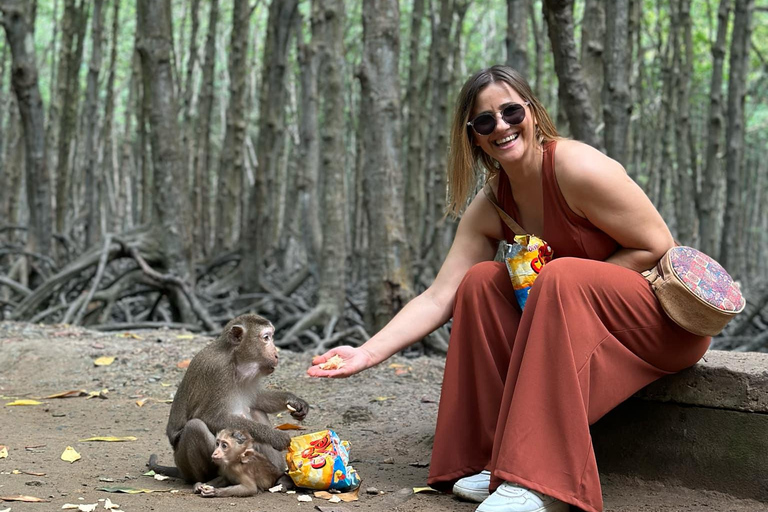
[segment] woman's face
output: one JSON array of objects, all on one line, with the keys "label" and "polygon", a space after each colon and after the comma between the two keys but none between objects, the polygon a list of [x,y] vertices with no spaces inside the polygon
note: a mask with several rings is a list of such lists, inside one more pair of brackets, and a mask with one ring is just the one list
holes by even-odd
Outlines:
[{"label": "woman's face", "polygon": [[[469,117],[470,121],[474,120],[477,116],[483,113],[489,113],[496,117],[496,126],[490,134],[486,135],[479,134],[471,128],[474,144],[480,147],[483,151],[503,165],[509,163],[520,162],[527,149],[535,146],[535,125],[531,109],[514,89],[504,82],[494,82],[485,87],[477,96],[472,110]],[[501,111],[514,102],[524,107],[525,117],[521,123],[510,125],[502,119]]]}]

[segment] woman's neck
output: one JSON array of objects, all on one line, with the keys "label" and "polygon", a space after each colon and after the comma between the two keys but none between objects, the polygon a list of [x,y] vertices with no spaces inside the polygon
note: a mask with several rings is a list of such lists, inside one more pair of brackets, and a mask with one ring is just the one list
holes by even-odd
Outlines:
[{"label": "woman's neck", "polygon": [[526,188],[526,186],[540,181],[543,163],[543,147],[538,144],[526,152],[521,160],[503,165],[502,169],[508,177],[511,186],[513,190],[518,190]]}]

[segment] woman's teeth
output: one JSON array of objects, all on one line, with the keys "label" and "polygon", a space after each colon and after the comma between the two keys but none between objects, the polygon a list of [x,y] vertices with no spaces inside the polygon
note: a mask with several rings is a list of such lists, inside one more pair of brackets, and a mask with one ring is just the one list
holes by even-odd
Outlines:
[{"label": "woman's teeth", "polygon": [[519,137],[519,133],[515,133],[515,134],[509,136],[502,139],[496,141],[495,144],[499,146],[515,140]]}]

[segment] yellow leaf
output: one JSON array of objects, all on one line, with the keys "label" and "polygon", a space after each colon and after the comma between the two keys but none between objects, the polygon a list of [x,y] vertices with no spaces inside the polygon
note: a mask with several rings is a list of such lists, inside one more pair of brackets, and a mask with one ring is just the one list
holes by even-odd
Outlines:
[{"label": "yellow leaf", "polygon": [[394,369],[407,367],[405,366],[407,365],[397,363],[393,363],[388,366],[388,368]]},{"label": "yellow leaf", "polygon": [[138,400],[135,402],[138,407],[142,407],[151,399],[149,398],[144,398],[139,400]]},{"label": "yellow leaf", "polygon": [[186,368],[189,366],[190,362],[189,358],[185,360],[183,360],[176,364],[177,368],[182,368],[180,369]]},{"label": "yellow leaf", "polygon": [[12,402],[6,404],[6,406],[29,406],[40,405],[43,403],[35,400],[25,399],[21,399],[23,400],[16,400]]},{"label": "yellow leaf", "polygon": [[81,442],[93,442],[97,441],[102,442],[118,442],[135,441],[138,439],[133,436],[122,437],[106,436],[104,437],[94,437],[78,440]]},{"label": "yellow leaf", "polygon": [[68,462],[73,463],[81,458],[80,454],[74,450],[71,446],[67,446],[61,456],[61,459]]},{"label": "yellow leaf", "polygon": [[16,495],[14,496],[0,496],[0,500],[5,501],[10,501],[31,502],[48,502],[49,500],[39,498],[31,496],[21,495]]},{"label": "yellow leaf", "polygon": [[51,395],[44,397],[45,399],[49,399],[66,398],[83,396],[87,395],[87,391],[81,389],[79,390],[73,390],[62,392],[57,394]]},{"label": "yellow leaf", "polygon": [[306,430],[306,427],[290,423],[285,423],[275,427],[276,429],[281,430]]},{"label": "yellow leaf", "polygon": [[15,469],[11,471],[11,474],[22,474],[20,470]]},{"label": "yellow leaf", "polygon": [[195,336],[190,334],[187,334],[183,335],[178,335],[177,334],[176,339],[194,339],[195,337]]},{"label": "yellow leaf", "polygon": [[397,398],[394,396],[379,396],[381,397],[377,397],[371,400],[371,402],[376,402],[376,401],[380,402],[385,401]]},{"label": "yellow leaf", "polygon": [[134,333],[126,332],[124,333],[118,335],[118,336],[127,338],[131,338],[141,340],[144,338]]},{"label": "yellow leaf", "polygon": [[115,360],[116,358],[113,356],[104,356],[98,358],[94,361],[94,365],[99,366],[108,366],[112,364]]},{"label": "yellow leaf", "polygon": [[169,387],[173,385],[172,383],[168,383],[162,382],[160,383],[162,387]]},{"label": "yellow leaf", "polygon": [[109,392],[110,391],[106,388],[99,391],[97,391],[89,392],[88,395],[87,399],[96,398],[106,398],[106,396]]},{"label": "yellow leaf", "polygon": [[6,446],[4,445],[0,445],[0,458],[7,458],[8,456],[8,451]]},{"label": "yellow leaf", "polygon": [[431,492],[439,492],[434,489],[430,487],[414,487],[413,490],[414,493]]}]

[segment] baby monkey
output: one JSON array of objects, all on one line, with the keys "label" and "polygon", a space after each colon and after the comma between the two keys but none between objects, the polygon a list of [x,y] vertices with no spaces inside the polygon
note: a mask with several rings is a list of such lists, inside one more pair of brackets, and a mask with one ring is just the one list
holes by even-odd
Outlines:
[{"label": "baby monkey", "polygon": [[239,430],[225,429],[216,434],[215,449],[211,457],[212,461],[218,467],[219,476],[207,483],[197,482],[194,486],[194,492],[199,494],[203,497],[242,497],[255,495],[270,488],[281,477],[282,472],[276,467],[263,455],[254,448],[253,439],[248,433]]}]

